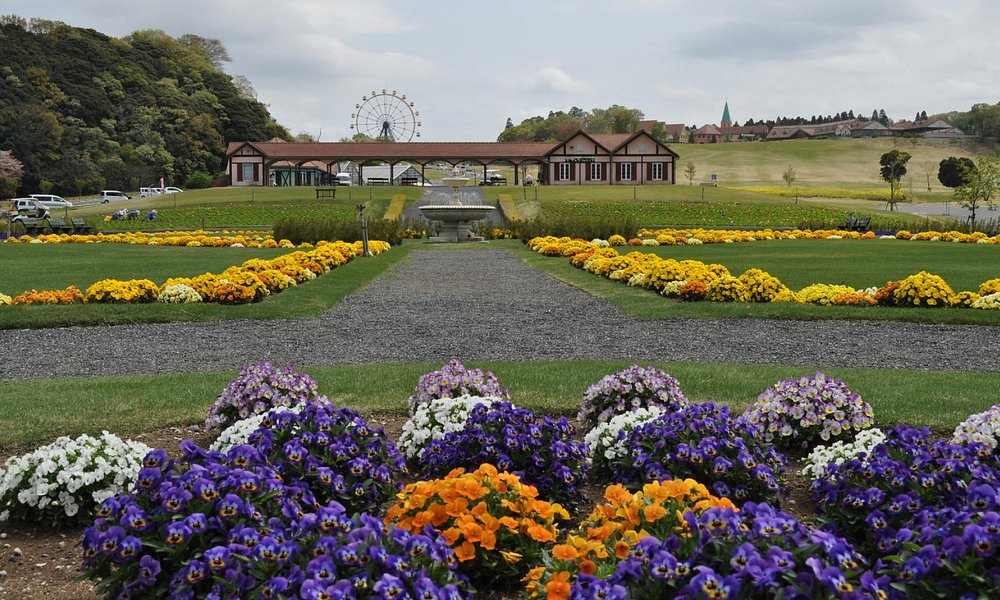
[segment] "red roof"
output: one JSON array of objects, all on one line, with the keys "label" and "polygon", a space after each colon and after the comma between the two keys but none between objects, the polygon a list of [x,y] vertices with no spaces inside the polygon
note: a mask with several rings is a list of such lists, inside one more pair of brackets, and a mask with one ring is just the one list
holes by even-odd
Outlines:
[{"label": "red roof", "polygon": [[555,145],[547,142],[409,142],[405,143],[383,142],[315,142],[311,143],[291,142],[230,142],[226,155],[233,155],[241,146],[248,145],[269,158],[280,160],[365,160],[372,159],[395,160],[445,159],[449,158],[475,160],[512,159],[540,159]]}]

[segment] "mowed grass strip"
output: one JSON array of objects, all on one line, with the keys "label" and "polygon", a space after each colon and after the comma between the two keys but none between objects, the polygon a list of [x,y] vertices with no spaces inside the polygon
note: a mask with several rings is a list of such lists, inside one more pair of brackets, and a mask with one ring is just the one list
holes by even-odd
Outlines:
[{"label": "mowed grass strip", "polygon": [[[48,443],[60,435],[99,434],[103,429],[126,436],[167,427],[203,423],[207,410],[236,372],[214,372],[171,375],[155,375],[0,382],[0,457]],[[904,422],[946,434],[969,415],[991,407],[1000,379],[1000,374],[860,369],[822,368],[828,375],[843,379],[848,386],[872,404],[879,427]],[[466,367],[492,370],[511,393],[514,404],[549,414],[576,415],[585,390],[604,376],[628,366],[628,361],[508,361],[500,362],[467,362]],[[367,415],[388,413],[398,416],[406,414],[406,398],[413,392],[420,375],[441,368],[439,363],[296,367],[317,379],[320,391],[338,405],[352,407]],[[759,394],[779,380],[812,374],[816,369],[785,366],[643,362],[658,366],[677,378],[686,396],[693,401],[713,401],[730,405],[739,412],[755,400]]]},{"label": "mowed grass strip", "polygon": [[[394,248],[375,257],[359,257],[313,280],[270,296],[259,303],[235,306],[204,303],[177,305],[154,303],[147,304],[25,305],[0,307],[0,329],[56,327],[62,326],[232,319],[269,319],[307,317],[320,314],[406,256],[412,246]],[[16,245],[2,244],[0,250],[0,290],[13,296],[7,283],[8,277],[17,277],[21,288],[58,289],[74,283],[84,292],[91,283],[110,277],[121,279],[148,278],[161,285],[168,277],[197,275],[208,271],[217,273],[253,257],[270,258],[293,251],[288,249],[190,248],[135,246],[116,244],[100,244]],[[25,264],[35,264],[39,256],[46,256],[49,269],[33,272]]]}]

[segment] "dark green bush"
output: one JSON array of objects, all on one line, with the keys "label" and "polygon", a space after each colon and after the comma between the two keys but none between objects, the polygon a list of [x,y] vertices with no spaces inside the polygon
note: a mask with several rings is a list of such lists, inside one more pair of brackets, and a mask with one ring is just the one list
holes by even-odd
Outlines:
[{"label": "dark green bush", "polygon": [[184,186],[187,189],[204,189],[210,187],[212,184],[212,175],[202,172],[194,172],[186,180]]},{"label": "dark green bush", "polygon": [[[274,239],[287,239],[296,244],[304,242],[315,243],[322,240],[353,242],[361,240],[361,229],[359,221],[352,219],[337,219],[329,217],[321,218],[284,217],[277,220],[273,229]],[[370,240],[382,240],[394,245],[401,244],[403,231],[399,222],[379,219],[368,221],[368,235]]]},{"label": "dark green bush", "polygon": [[597,218],[580,215],[576,217],[556,219],[537,217],[531,220],[511,222],[509,226],[514,237],[526,241],[534,237],[551,235],[561,237],[565,236],[590,240],[597,238],[606,239],[615,234],[632,237],[638,232],[639,224],[635,219],[629,216],[617,216],[609,218]]}]

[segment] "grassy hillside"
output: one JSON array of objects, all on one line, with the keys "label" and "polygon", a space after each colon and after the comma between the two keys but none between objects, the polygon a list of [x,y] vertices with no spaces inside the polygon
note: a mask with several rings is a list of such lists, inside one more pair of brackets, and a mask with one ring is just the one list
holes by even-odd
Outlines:
[{"label": "grassy hillside", "polygon": [[875,139],[817,140],[793,140],[774,142],[712,144],[674,144],[670,146],[680,154],[677,180],[679,185],[687,185],[683,170],[688,161],[695,162],[697,173],[694,182],[709,181],[711,173],[717,173],[719,186],[763,186],[786,185],[781,176],[790,164],[798,176],[793,185],[804,187],[834,187],[857,188],[886,187],[878,174],[878,162],[881,155],[895,147],[912,155],[902,188],[908,192],[912,181],[912,191],[926,193],[929,173],[932,192],[943,194],[951,192],[937,181],[938,162],[949,156],[974,156],[986,150],[972,142],[947,140],[920,140],[915,147],[909,139]]}]

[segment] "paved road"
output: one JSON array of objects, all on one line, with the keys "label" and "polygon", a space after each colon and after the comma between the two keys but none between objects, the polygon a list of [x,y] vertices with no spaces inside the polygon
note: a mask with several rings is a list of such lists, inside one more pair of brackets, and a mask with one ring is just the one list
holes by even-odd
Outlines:
[{"label": "paved road", "polygon": [[[607,359],[686,361],[713,363],[780,364],[828,367],[861,367],[1000,372],[1000,328],[981,326],[923,325],[891,322],[667,319],[660,321],[637,321],[627,318],[616,307],[535,271],[506,251],[481,247],[417,251],[316,319],[127,325],[104,327],[0,331],[1,379],[230,370],[251,362],[267,360],[299,366],[357,363],[463,360]],[[669,312],[672,302],[664,299],[664,311]]]}]

